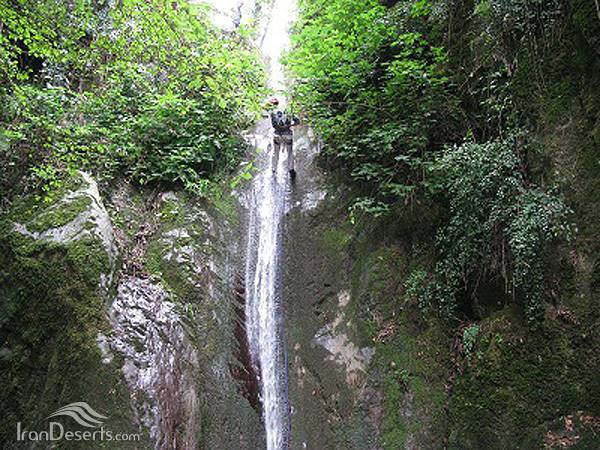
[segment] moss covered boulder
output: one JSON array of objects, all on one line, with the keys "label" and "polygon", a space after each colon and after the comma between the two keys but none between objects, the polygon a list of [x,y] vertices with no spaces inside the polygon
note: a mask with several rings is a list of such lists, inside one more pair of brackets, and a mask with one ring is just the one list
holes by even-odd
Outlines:
[{"label": "moss covered boulder", "polygon": [[[3,448],[19,447],[16,441],[16,422],[30,430],[47,430],[47,416],[60,407],[73,402],[86,402],[97,412],[107,417],[103,425],[114,432],[138,432],[137,428],[131,425],[128,393],[123,379],[115,363],[104,363],[97,338],[99,333],[110,331],[105,309],[110,294],[118,258],[109,217],[102,203],[96,184],[89,175],[81,173],[66,183],[64,188],[50,201],[30,199],[16,205],[0,218],[0,377],[3,387],[0,392],[3,415],[0,421],[0,440]],[[77,430],[78,425],[69,418],[62,418],[66,430]],[[67,443],[64,448],[77,448],[77,442]],[[107,443],[97,442],[89,448],[101,447]]]}]

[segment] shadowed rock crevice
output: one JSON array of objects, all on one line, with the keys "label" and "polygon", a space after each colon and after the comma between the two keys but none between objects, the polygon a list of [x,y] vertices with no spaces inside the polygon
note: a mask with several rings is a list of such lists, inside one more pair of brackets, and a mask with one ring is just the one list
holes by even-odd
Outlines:
[{"label": "shadowed rock crevice", "polygon": [[245,297],[245,288],[242,276],[236,276],[235,297],[236,300],[234,305],[236,316],[235,336],[238,348],[235,362],[229,365],[233,377],[240,382],[239,391],[246,398],[261,417],[263,413],[259,397],[259,383],[257,371],[254,366],[250,352],[246,328]]}]

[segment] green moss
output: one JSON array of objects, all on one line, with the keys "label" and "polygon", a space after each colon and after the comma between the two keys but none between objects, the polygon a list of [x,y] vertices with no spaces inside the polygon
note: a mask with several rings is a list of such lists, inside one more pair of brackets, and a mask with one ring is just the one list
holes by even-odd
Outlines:
[{"label": "green moss", "polygon": [[394,370],[387,369],[383,381],[384,401],[383,405],[385,414],[383,426],[381,443],[384,449],[395,449],[403,447],[407,438],[407,425],[405,419],[401,413],[401,405],[407,391],[401,379],[400,381]]},{"label": "green moss", "polygon": [[99,240],[88,236],[73,242],[67,246],[67,254],[69,259],[74,265],[78,267],[79,272],[84,278],[86,282],[92,285],[99,279],[101,274],[108,274],[111,268],[109,259],[105,249]]},{"label": "green moss", "polygon": [[377,345],[376,363],[384,375],[384,407],[383,436],[382,443],[386,449],[402,448],[408,436],[421,448],[435,448],[440,445],[446,429],[444,406],[447,398],[445,384],[449,373],[444,352],[448,347],[449,341],[440,324],[418,325],[417,311],[405,311],[395,322],[397,330],[393,338]]},{"label": "green moss", "polygon": [[159,278],[166,289],[176,294],[177,298],[182,299],[189,298],[196,287],[190,282],[196,275],[187,264],[183,264],[173,261],[169,261],[165,259],[165,255],[173,249],[163,242],[154,240],[149,244],[146,255],[145,267],[151,274]]},{"label": "green moss", "polygon": [[600,384],[597,380],[600,358],[592,342],[598,342],[597,326],[590,322],[567,326],[549,318],[542,329],[534,334],[528,330],[517,311],[506,309],[483,322],[478,357],[471,362],[463,376],[458,378],[449,404],[450,430],[450,448],[510,448],[516,442],[530,441],[530,446],[522,448],[541,448],[545,429],[555,419],[579,410],[585,411],[597,416],[600,412]]},{"label": "green moss", "polygon": [[185,210],[184,206],[180,201],[174,200],[169,199],[162,202],[161,207],[159,213],[159,217],[162,225],[177,225],[181,223],[185,218]]},{"label": "green moss", "polygon": [[[383,391],[383,420],[381,426],[381,443],[384,449],[398,449],[410,444],[419,448],[441,448],[446,425],[444,408],[447,397],[445,387],[449,371],[446,364],[449,339],[441,322],[424,323],[415,307],[406,302],[403,295],[404,283],[414,264],[422,264],[422,257],[418,256],[411,259],[398,245],[387,244],[367,239],[353,243],[353,247],[359,258],[352,277],[353,297],[359,299],[350,305],[349,316],[365,318],[361,323],[361,332],[364,340],[375,344],[376,351],[371,371],[380,377]],[[381,340],[377,339],[379,332],[388,327],[391,333]],[[370,311],[369,315],[365,317],[365,310]]]},{"label": "green moss", "polygon": [[61,199],[69,192],[74,192],[84,187],[85,181],[81,175],[77,174],[73,174],[64,179],[57,188],[44,197],[38,196],[30,196],[18,199],[8,213],[8,217],[17,222],[22,223],[27,223],[35,219],[38,215],[43,214],[59,204]]},{"label": "green moss", "polygon": [[340,252],[344,250],[347,246],[351,240],[352,236],[349,232],[347,223],[342,225],[334,228],[327,229],[323,234],[324,248],[332,252]]},{"label": "green moss", "polygon": [[34,232],[40,232],[63,226],[71,222],[91,205],[92,199],[88,196],[79,196],[66,203],[60,203],[35,216],[27,225],[28,230]]},{"label": "green moss", "polygon": [[[47,414],[70,402],[85,401],[98,411],[108,416],[106,426],[115,432],[136,432],[130,428],[128,391],[115,360],[112,365],[103,365],[96,339],[98,333],[108,333],[110,328],[106,320],[104,299],[98,287],[100,275],[109,271],[108,257],[100,242],[88,236],[66,245],[49,242],[37,241],[13,231],[11,219],[5,218],[0,226],[3,232],[0,242],[0,329],[6,356],[0,359],[3,387],[0,393],[0,404],[4,405],[3,416],[0,420],[0,442],[11,443],[16,421],[21,421],[30,429],[45,429]],[[106,442],[93,448],[108,448]],[[75,444],[66,444],[65,448],[78,448]],[[76,430],[69,421],[69,430]]]},{"label": "green moss", "polygon": [[[163,285],[180,299],[189,298],[196,289],[192,281],[197,279],[198,275],[195,271],[195,261],[186,261],[180,262],[166,259],[165,256],[172,253],[176,250],[186,246],[192,247],[197,251],[202,251],[201,243],[204,238],[204,231],[196,220],[192,220],[185,200],[169,200],[163,202],[159,213],[160,225],[158,230],[149,243],[146,251],[145,268],[152,274],[161,279]],[[186,236],[171,236],[165,239],[164,234],[176,230],[185,230]]]}]

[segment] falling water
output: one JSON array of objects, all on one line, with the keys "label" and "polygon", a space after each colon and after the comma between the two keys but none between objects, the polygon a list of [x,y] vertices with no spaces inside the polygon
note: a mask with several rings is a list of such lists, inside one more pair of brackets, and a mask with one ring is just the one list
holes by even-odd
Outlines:
[{"label": "falling water", "polygon": [[[281,318],[282,303],[280,276],[282,219],[285,206],[285,196],[287,175],[281,166],[273,173],[270,163],[271,158],[263,158],[263,168],[254,181],[252,197],[246,277],[247,295],[246,311],[248,340],[252,357],[260,375],[261,393],[268,450],[282,449],[287,447],[288,423],[288,404],[287,400],[285,342]],[[264,139],[261,144],[267,144]]]},{"label": "falling water", "polygon": [[[260,379],[264,423],[268,450],[287,449],[290,431],[289,410],[287,386],[287,366],[282,313],[281,267],[282,255],[282,233],[286,194],[290,186],[284,158],[280,158],[278,167],[273,167],[271,158],[272,142],[271,128],[267,119],[256,126],[255,135],[256,145],[260,151],[259,172],[254,179],[251,193],[246,280],[246,308],[247,330],[250,351]],[[281,91],[284,87],[283,73],[280,62],[280,57],[288,42],[288,26],[293,17],[294,2],[287,0],[275,0],[261,44],[261,49],[268,64],[271,88],[275,91]]]}]

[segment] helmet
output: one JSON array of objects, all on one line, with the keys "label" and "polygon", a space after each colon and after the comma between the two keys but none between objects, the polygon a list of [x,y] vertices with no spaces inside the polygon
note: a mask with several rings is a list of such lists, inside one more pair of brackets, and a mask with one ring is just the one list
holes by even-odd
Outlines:
[{"label": "helmet", "polygon": [[277,106],[279,104],[279,100],[275,97],[273,97],[269,99],[269,103],[274,106]]}]

